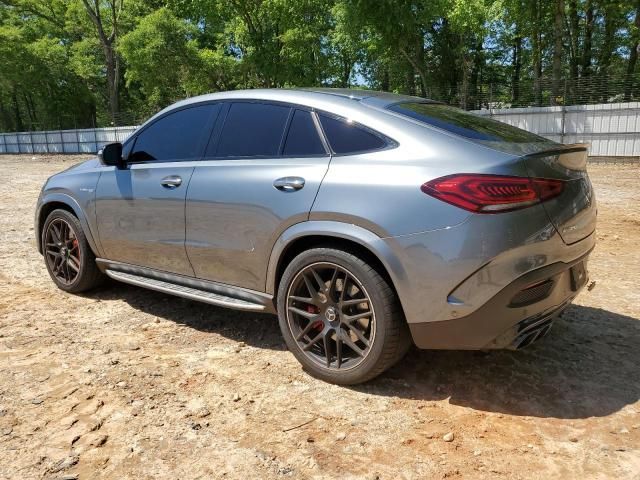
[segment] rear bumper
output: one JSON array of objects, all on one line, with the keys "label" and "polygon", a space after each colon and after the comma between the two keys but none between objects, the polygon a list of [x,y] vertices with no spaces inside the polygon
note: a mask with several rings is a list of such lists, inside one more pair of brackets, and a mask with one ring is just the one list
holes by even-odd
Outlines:
[{"label": "rear bumper", "polygon": [[482,349],[521,348],[531,343],[547,333],[554,318],[566,308],[587,282],[585,276],[578,285],[572,277],[572,267],[578,272],[581,262],[584,266],[590,252],[570,262],[558,262],[528,272],[506,286],[482,306],[470,314],[463,317],[447,320],[427,322],[408,323],[416,347],[427,349],[446,349],[475,350]]}]

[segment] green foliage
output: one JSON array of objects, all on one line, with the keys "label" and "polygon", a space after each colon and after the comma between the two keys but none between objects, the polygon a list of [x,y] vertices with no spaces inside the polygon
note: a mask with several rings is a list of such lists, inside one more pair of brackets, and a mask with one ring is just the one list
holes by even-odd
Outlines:
[{"label": "green foliage", "polygon": [[[557,9],[555,0],[83,0],[0,0],[0,131],[134,123],[178,99],[213,91],[241,88],[311,86],[357,86],[431,97],[469,108],[498,104],[522,105],[552,103],[609,101],[636,98],[640,93],[640,82],[635,82],[640,35],[640,0],[563,0],[562,9]],[[561,32],[554,32],[554,25],[564,25]]]},{"label": "green foliage", "polygon": [[185,21],[174,16],[172,12],[165,8],[161,8],[142,18],[135,29],[121,37],[118,46],[118,51],[122,56],[126,64],[125,78],[127,87],[137,87],[145,101],[142,106],[149,114],[180,98],[187,96],[191,93],[187,88],[189,76],[198,69],[200,57],[196,42],[193,38],[195,34],[195,28]]}]

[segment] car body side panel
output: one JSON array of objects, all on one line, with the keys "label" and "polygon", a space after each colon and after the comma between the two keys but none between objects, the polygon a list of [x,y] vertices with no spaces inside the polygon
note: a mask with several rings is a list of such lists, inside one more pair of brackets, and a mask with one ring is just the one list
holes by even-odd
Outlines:
[{"label": "car body side panel", "polygon": [[[93,199],[89,200],[84,199],[83,203],[85,204],[84,209],[74,197],[67,193],[59,192],[49,192],[44,194],[40,197],[39,204],[36,211],[35,226],[37,247],[38,251],[42,252],[41,239],[37,229],[47,220],[43,217],[44,213],[41,207],[51,203],[61,203],[70,207],[80,222],[88,242],[93,252],[98,256],[101,252],[96,239],[92,232],[95,231],[95,216],[93,212]],[[84,213],[89,210],[89,214]]]},{"label": "car body side panel", "polygon": [[[185,251],[185,224],[184,215],[186,191],[194,167],[185,162],[152,162],[144,164],[134,164],[125,169],[106,167],[99,180],[96,191],[96,213],[99,235],[106,259],[159,269],[174,273],[194,276]],[[167,189],[161,185],[162,178],[177,175],[182,178],[182,185],[174,189]]]},{"label": "car body side panel", "polygon": [[42,207],[51,202],[63,203],[71,208],[81,223],[89,244],[96,255],[103,254],[97,233],[95,213],[95,191],[101,172],[103,168],[96,159],[91,159],[49,178],[43,187],[36,207],[35,222],[36,239],[39,251],[41,250],[40,239],[37,230],[44,221]]},{"label": "car body side panel", "polygon": [[[186,209],[186,250],[198,278],[256,290],[264,290],[269,255],[277,238],[290,226],[306,220],[328,166],[329,156],[309,158],[298,158],[213,160],[198,162],[188,190]],[[274,187],[274,181],[282,177],[303,177],[306,183],[302,189],[291,192],[283,192]]]},{"label": "car body side panel", "polygon": [[394,283],[398,282],[403,284],[407,282],[404,266],[400,263],[398,255],[392,251],[389,244],[373,232],[357,225],[336,221],[307,221],[293,225],[281,234],[274,245],[269,258],[267,276],[266,293],[276,295],[277,273],[278,262],[291,244],[304,237],[317,236],[347,240],[357,243],[368,249],[381,261]]},{"label": "car body side panel", "polygon": [[544,215],[541,204],[524,210],[496,215],[473,215],[465,222],[452,228],[384,239],[390,249],[407,271],[408,282],[396,286],[409,323],[429,322],[453,319],[473,313],[507,285],[528,272],[558,262],[569,262],[588,253],[594,246],[593,236],[571,246],[565,245],[560,236]]},{"label": "car body side panel", "polygon": [[410,144],[401,144],[396,148],[354,155],[334,156],[311,213],[309,220],[353,223],[373,232],[383,238],[448,228],[463,223],[471,213],[424,194],[420,188],[423,183],[436,178],[454,173],[478,172],[526,176],[527,172],[522,162],[515,157],[481,147],[453,141],[448,137],[436,134],[421,126],[409,125],[406,131],[413,131],[420,141],[415,140]]}]

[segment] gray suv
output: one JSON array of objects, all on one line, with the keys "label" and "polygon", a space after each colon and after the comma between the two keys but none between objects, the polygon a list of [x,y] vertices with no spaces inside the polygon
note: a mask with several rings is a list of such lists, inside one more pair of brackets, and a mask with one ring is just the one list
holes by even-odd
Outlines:
[{"label": "gray suv", "polygon": [[107,144],[96,157],[49,178],[40,194],[35,218],[39,247],[54,283],[67,292],[81,292],[97,286],[107,275],[115,280],[219,306],[257,312],[277,313],[288,348],[310,373],[331,383],[352,384],[372,379],[403,357],[412,342],[423,349],[472,349],[521,348],[546,335],[555,317],[570,303],[587,281],[586,260],[595,243],[596,206],[586,167],[585,145],[561,145],[498,122],[420,98],[371,91],[317,89],[309,90],[250,90],[211,94],[178,102],[151,118],[123,143]]}]

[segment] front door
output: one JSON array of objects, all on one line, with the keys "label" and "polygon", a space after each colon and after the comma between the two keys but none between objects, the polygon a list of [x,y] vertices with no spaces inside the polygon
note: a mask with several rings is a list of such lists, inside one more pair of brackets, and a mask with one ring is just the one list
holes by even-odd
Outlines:
[{"label": "front door", "polygon": [[186,209],[186,249],[197,277],[264,292],[267,266],[273,243],[287,227],[307,219],[321,182],[327,170],[330,157],[318,132],[317,122],[312,112],[283,105],[251,102],[235,102],[225,108],[203,161],[196,166],[188,191]]},{"label": "front door", "polygon": [[129,150],[126,168],[106,167],[99,179],[96,191],[96,212],[100,242],[107,259],[189,276],[195,275],[185,252],[185,202],[187,189],[194,170],[194,161],[201,157],[205,142],[209,136],[213,113],[218,107],[211,105],[199,105],[170,113],[142,128],[125,150]]}]

